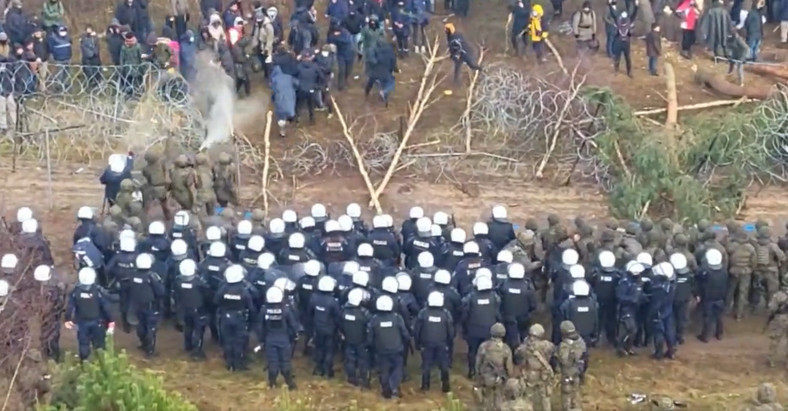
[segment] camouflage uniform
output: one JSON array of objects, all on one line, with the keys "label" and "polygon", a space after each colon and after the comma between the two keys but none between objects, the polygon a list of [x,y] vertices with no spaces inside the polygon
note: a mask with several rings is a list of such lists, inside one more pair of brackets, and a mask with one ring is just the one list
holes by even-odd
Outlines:
[{"label": "camouflage uniform", "polygon": [[194,170],[189,165],[188,158],[184,155],[179,155],[175,161],[175,168],[171,172],[171,187],[173,196],[183,210],[192,210],[195,203],[195,195],[196,178]]},{"label": "camouflage uniform", "polygon": [[727,252],[729,253],[731,282],[729,286],[727,304],[733,304],[736,319],[741,319],[743,315],[744,307],[749,298],[750,286],[752,279],[752,274],[757,262],[757,256],[756,249],[747,241],[746,234],[739,229],[729,237]]},{"label": "camouflage uniform", "polygon": [[133,197],[134,185],[133,181],[130,179],[124,179],[120,185],[120,190],[117,195],[115,200],[115,204],[120,208],[122,212],[122,216],[127,217],[131,214],[131,205],[134,201]]},{"label": "camouflage uniform", "polygon": [[788,343],[788,289],[784,287],[774,294],[768,303],[768,310],[770,314],[767,326],[767,333],[770,340],[769,353],[769,363],[773,368],[779,362],[783,361],[786,357],[783,346]]},{"label": "camouflage uniform", "polygon": [[147,183],[143,188],[143,204],[147,211],[153,199],[158,201],[164,215],[164,220],[170,220],[171,214],[168,205],[167,198],[169,187],[168,175],[165,167],[158,153],[151,151],[145,153],[146,166],[142,168],[142,173]]},{"label": "camouflage uniform", "polygon": [[146,220],[145,210],[142,202],[136,201],[131,203],[129,213],[129,217],[137,217],[144,224]]},{"label": "camouflage uniform", "polygon": [[512,354],[511,350],[503,340],[506,330],[502,323],[495,323],[491,328],[491,334],[492,338],[482,343],[477,352],[476,359],[477,373],[475,379],[475,390],[480,393],[478,398],[480,410],[488,410],[492,411],[500,409],[503,384],[508,378],[513,376],[514,367]]},{"label": "camouflage uniform", "polygon": [[547,219],[548,223],[548,228],[541,232],[542,244],[543,248],[547,253],[561,240],[556,238],[556,231],[562,227],[560,222],[560,218],[554,214],[550,214]]},{"label": "camouflage uniform", "polygon": [[586,265],[591,264],[596,253],[596,245],[594,241],[593,228],[587,225],[584,225],[578,228],[578,233],[580,238],[576,241],[576,247],[579,253],[581,263]]},{"label": "camouflage uniform", "polygon": [[202,217],[214,214],[217,201],[213,185],[214,178],[212,169],[208,162],[208,158],[205,154],[201,153],[196,155],[195,160],[196,165],[195,170],[195,188],[196,192],[194,214]]},{"label": "camouflage uniform", "polygon": [[222,221],[222,226],[227,233],[231,232],[236,228],[237,222],[235,210],[231,206],[226,206],[219,215]]},{"label": "camouflage uniform", "polygon": [[660,226],[662,233],[662,242],[659,247],[663,248],[669,255],[669,247],[672,247],[672,241],[674,233],[675,228],[675,224],[671,219],[667,218],[663,218],[660,222]]},{"label": "camouflage uniform", "polygon": [[671,254],[676,253],[680,253],[684,255],[687,260],[687,264],[688,268],[694,272],[696,272],[698,268],[698,263],[696,258],[694,254],[690,251],[689,244],[689,240],[687,236],[683,233],[679,233],[674,236],[674,243],[675,247],[671,250]]},{"label": "camouflage uniform", "polygon": [[777,397],[776,390],[773,384],[769,383],[763,383],[758,386],[755,398],[756,405],[754,406],[745,408],[746,411],[783,411],[784,407],[779,403],[777,401]]},{"label": "camouflage uniform", "polygon": [[221,206],[225,207],[228,203],[234,206],[238,206],[238,200],[236,191],[237,181],[236,171],[232,165],[232,157],[227,153],[221,153],[219,156],[219,161],[214,170],[214,186],[216,193],[217,200]]},{"label": "camouflage uniform", "polygon": [[[766,292],[766,302],[770,301],[772,296],[777,290],[780,284],[780,280],[779,276],[780,270],[780,265],[784,264],[786,260],[786,256],[772,240],[770,231],[767,227],[763,227],[757,232],[756,259],[757,261],[753,281],[754,285],[761,287],[765,286]],[[756,301],[759,301],[764,289],[759,288],[759,296]]]},{"label": "camouflage uniform", "polygon": [[144,227],[141,219],[135,216],[133,216],[128,218],[127,223],[131,230],[136,233],[136,238],[139,243],[144,237]]},{"label": "camouflage uniform", "polygon": [[606,227],[602,232],[600,236],[600,240],[594,256],[592,262],[598,262],[598,258],[599,254],[603,251],[608,251],[613,252],[616,258],[619,263],[625,263],[621,261],[623,253],[621,248],[617,246],[616,239],[616,232]]},{"label": "camouflage uniform", "polygon": [[663,243],[662,238],[662,233],[654,229],[652,229],[646,237],[646,243],[643,243],[644,251],[648,252],[653,258],[653,262],[656,264],[662,262],[667,262],[668,257],[664,250],[660,246],[661,243]]},{"label": "camouflage uniform", "polygon": [[622,258],[626,261],[635,259],[638,254],[643,251],[643,246],[637,239],[640,234],[640,230],[636,223],[631,223],[626,226],[624,237],[621,240],[620,245],[622,249]]},{"label": "camouflage uniform", "polygon": [[500,411],[533,411],[533,407],[524,397],[525,393],[524,390],[525,388],[520,380],[516,378],[511,378],[506,381],[503,394],[504,398],[500,406]]},{"label": "camouflage uniform", "polygon": [[253,226],[253,234],[261,235],[265,234],[265,224],[264,222],[265,218],[265,214],[263,210],[259,209],[254,209],[251,215],[251,219]]},{"label": "camouflage uniform", "polygon": [[653,223],[649,218],[645,218],[640,220],[639,227],[639,232],[636,237],[639,243],[644,245],[648,242],[648,238],[649,234],[653,231],[654,227]]},{"label": "camouflage uniform", "polygon": [[534,232],[529,229],[516,233],[516,239],[509,242],[504,248],[512,253],[513,261],[522,264],[526,270],[526,274],[530,279],[541,298],[541,302],[545,301],[544,296],[547,294],[548,284],[547,278],[541,269],[545,256],[541,241],[537,240]]},{"label": "camouflage uniform", "polygon": [[562,340],[558,348],[557,353],[558,366],[561,376],[562,410],[566,411],[579,410],[581,405],[580,392],[581,377],[585,368],[585,357],[587,349],[585,341],[577,333],[574,324],[570,321],[563,321],[560,325],[562,336]]},{"label": "camouflage uniform", "polygon": [[124,221],[123,210],[116,204],[109,208],[109,212],[108,215],[103,222],[105,225],[107,221],[112,221],[118,226],[124,225]]},{"label": "camouflage uniform", "polygon": [[551,342],[544,339],[545,329],[539,324],[533,324],[529,331],[529,337],[516,349],[515,356],[523,366],[522,375],[526,388],[527,398],[537,411],[551,411],[551,405],[550,401],[554,379],[554,372],[550,364],[555,348]]}]

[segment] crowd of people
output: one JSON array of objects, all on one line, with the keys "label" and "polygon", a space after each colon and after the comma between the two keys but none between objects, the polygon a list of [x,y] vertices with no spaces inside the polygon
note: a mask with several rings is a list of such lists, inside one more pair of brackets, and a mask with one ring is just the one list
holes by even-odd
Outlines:
[{"label": "crowd of people", "polygon": [[[235,196],[222,194],[226,201],[219,215],[204,207],[207,191],[194,191],[195,203],[184,203],[167,176],[191,168],[180,156],[175,169],[168,171],[157,154],[146,153],[141,184],[128,179],[133,156],[113,156],[102,179],[113,209],[102,223],[91,207],[80,207],[72,243],[79,282],[65,295],[44,235],[31,209],[22,207],[10,228],[24,248],[41,256],[43,263],[33,273],[36,280],[52,288],[51,298],[67,298],[65,309],[54,313],[69,329],[76,326],[80,358],[87,359],[92,348],[103,348],[105,335],[116,328],[109,294],[119,295],[120,327],[130,333],[134,314],[141,351],[155,356],[157,330],[163,320],[183,332],[183,350],[196,360],[205,358],[204,335],[207,327],[214,342],[220,344],[228,371],[246,370],[256,352],[263,352],[270,385],[275,387],[279,373],[291,389],[296,387],[290,359],[298,346],[313,361],[314,375],[333,378],[335,358],[339,352],[348,383],[369,389],[372,373],[377,371],[383,397],[398,397],[410,355],[421,353],[421,390],[430,390],[432,369],[439,368],[443,392],[451,389],[449,372],[458,336],[467,343],[467,376],[474,381],[481,406],[491,410],[526,403],[548,410],[555,378],[560,377],[563,410],[576,409],[591,348],[607,344],[621,356],[635,355],[648,345],[655,360],[672,359],[684,340],[694,300],[703,317],[698,339],[704,343],[724,337],[724,315],[728,310],[738,322],[764,304],[769,313],[770,365],[783,363],[788,323],[787,238],[774,239],[768,224],[758,220],[753,231],[730,220],[723,229],[704,220],[687,227],[668,220],[610,221],[596,227],[578,216],[569,227],[558,215],[548,215],[546,228],[531,217],[520,230],[509,221],[505,206],[493,206],[488,221],[474,223],[470,233],[455,225],[448,211],[436,211],[430,219],[421,207],[412,207],[406,220],[396,227],[392,216],[381,214],[366,222],[359,204],[351,204],[335,220],[323,204],[314,204],[306,217],[290,209],[267,221],[262,209],[242,214],[231,209]],[[19,255],[5,254],[1,262],[0,298],[6,299],[20,273]],[[42,343],[51,357],[59,358],[59,333],[52,331]],[[125,195],[144,210],[136,215],[127,212]],[[549,330],[534,320],[540,311],[550,315]],[[159,186],[150,169],[160,169],[169,183]],[[182,207],[170,220],[168,197]],[[157,201],[166,219],[149,218]],[[123,189],[136,183],[141,197]],[[207,171],[214,170],[206,159],[196,161]],[[223,174],[213,171],[210,182]]]}]

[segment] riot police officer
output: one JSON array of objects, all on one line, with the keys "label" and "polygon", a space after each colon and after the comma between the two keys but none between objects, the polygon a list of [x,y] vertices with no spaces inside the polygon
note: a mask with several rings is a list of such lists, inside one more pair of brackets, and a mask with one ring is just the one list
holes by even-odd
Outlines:
[{"label": "riot police officer", "polygon": [[301,320],[301,324],[304,330],[305,342],[303,353],[307,357],[311,351],[309,345],[313,337],[313,318],[309,314],[312,296],[318,288],[318,278],[321,274],[320,269],[320,263],[316,260],[310,260],[304,264],[304,271],[305,275],[298,279],[296,283],[296,289],[298,305],[298,316]]},{"label": "riot police officer", "polygon": [[578,334],[591,346],[595,346],[598,341],[599,331],[599,327],[598,306],[596,301],[591,295],[590,285],[584,280],[575,280],[571,287],[572,294],[561,306],[562,321],[571,321],[575,326]]},{"label": "riot police officer", "polygon": [[136,272],[132,275],[129,288],[130,307],[134,309],[137,320],[137,335],[140,342],[140,349],[149,357],[155,354],[157,327],[159,320],[161,302],[165,295],[164,285],[159,275],[152,269],[154,258],[151,254],[142,253],[137,256],[135,263]]},{"label": "riot police officer", "polygon": [[341,337],[344,343],[344,367],[348,382],[352,385],[368,388],[370,383],[369,378],[371,357],[367,343],[367,325],[371,317],[370,312],[362,306],[364,292],[360,287],[350,291],[347,296],[347,301],[341,310],[340,329]]},{"label": "riot police officer", "polygon": [[440,253],[440,258],[437,264],[438,266],[453,273],[457,265],[465,256],[463,251],[466,240],[466,234],[464,230],[460,228],[455,228],[450,231],[449,241],[445,242],[442,247]]},{"label": "riot police officer", "polygon": [[325,224],[330,218],[324,205],[320,203],[312,204],[310,216],[314,219],[316,228],[319,232],[324,232]]},{"label": "riot police officer", "polygon": [[430,373],[433,367],[439,367],[442,386],[442,390],[445,394],[450,391],[449,371],[450,361],[449,356],[455,335],[454,320],[451,314],[444,307],[444,295],[436,290],[428,295],[427,306],[420,311],[416,318],[414,325],[414,338],[417,349],[421,351],[422,361],[421,370],[422,374],[421,391],[428,391],[430,387]]},{"label": "riot police officer", "polygon": [[689,318],[689,304],[695,290],[694,278],[694,274],[689,267],[686,256],[682,253],[674,253],[669,257],[671,265],[674,267],[675,279],[675,290],[673,298],[673,312],[676,334],[676,342],[680,345],[684,343],[684,334]]},{"label": "riot police officer", "polygon": [[94,219],[94,212],[91,207],[83,206],[77,211],[77,218],[79,222],[79,226],[75,230],[72,239],[72,244],[83,238],[89,238],[99,249],[104,250],[107,245],[102,230],[97,225]]},{"label": "riot police officer", "polygon": [[707,342],[713,327],[716,339],[721,340],[723,335],[723,313],[725,309],[725,300],[730,278],[728,271],[724,266],[722,253],[717,248],[709,248],[704,255],[704,263],[697,276],[700,293],[700,304],[703,314],[703,327],[698,339],[703,342]]},{"label": "riot police officer", "polygon": [[515,239],[515,235],[513,225],[508,220],[508,213],[506,208],[501,205],[497,205],[492,208],[491,219],[488,223],[489,237],[496,249],[501,250],[508,244]]},{"label": "riot police officer", "polygon": [[456,286],[461,295],[464,296],[471,292],[472,288],[472,284],[476,271],[484,266],[484,260],[481,255],[478,243],[470,241],[464,244],[463,250],[464,257],[457,265],[452,276]]},{"label": "riot police officer", "polygon": [[404,240],[403,251],[405,255],[405,266],[410,269],[415,268],[417,261],[417,257],[421,252],[430,251],[434,255],[437,251],[431,236],[431,221],[427,217],[422,217],[416,220],[415,228],[416,232],[412,235],[406,238],[403,225],[403,236]]},{"label": "riot police officer", "polygon": [[498,251],[497,249],[489,237],[488,226],[486,223],[478,222],[473,225],[473,231],[474,241],[479,245],[481,256],[487,264],[491,264],[496,256]]},{"label": "riot police officer", "polygon": [[637,318],[637,313],[643,298],[642,282],[640,276],[645,269],[642,264],[635,262],[627,263],[627,275],[621,278],[616,288],[616,297],[618,301],[618,341],[617,348],[619,356],[630,355],[637,355],[632,349],[638,329]]},{"label": "riot police officer", "polygon": [[284,233],[288,236],[294,233],[299,231],[298,222],[298,215],[294,210],[288,209],[283,211],[282,218],[284,225]]},{"label": "riot police officer", "polygon": [[502,283],[508,279],[508,269],[513,260],[513,256],[510,250],[501,250],[497,255],[495,259],[495,264],[492,268],[494,284],[496,288]]},{"label": "riot police officer", "polygon": [[414,294],[419,305],[424,307],[429,290],[433,283],[433,276],[438,270],[438,268],[434,266],[434,259],[432,254],[426,251],[419,254],[418,259],[418,267],[413,269],[414,277]]},{"label": "riot police officer", "polygon": [[230,259],[235,263],[240,262],[240,256],[242,252],[246,250],[248,242],[252,234],[253,225],[251,221],[247,220],[241,220],[237,225],[235,233],[231,236],[229,241],[230,251]]},{"label": "riot police officer", "polygon": [[166,228],[163,222],[159,221],[154,221],[149,224],[148,231],[148,237],[139,243],[138,250],[141,253],[148,253],[154,256],[155,262],[164,263],[169,256],[170,248],[170,241],[166,234]]},{"label": "riot police officer", "polygon": [[312,321],[314,329],[312,340],[314,347],[314,359],[315,367],[312,374],[334,378],[333,361],[337,341],[336,337],[339,326],[340,316],[340,306],[334,295],[334,290],[337,282],[330,276],[321,276],[317,285],[317,292],[312,295],[309,304],[309,308],[306,317]]},{"label": "riot police officer", "polygon": [[263,236],[259,235],[252,235],[249,239],[246,245],[246,248],[239,253],[239,258],[238,262],[244,267],[247,273],[252,271],[257,265],[258,257],[262,254],[265,247],[265,241]]},{"label": "riot police officer", "polygon": [[370,286],[374,288],[380,288],[381,282],[383,278],[383,275],[380,264],[373,256],[374,252],[372,245],[368,243],[359,243],[357,251],[357,256],[356,260],[359,266],[359,270],[368,273]]},{"label": "riot police officer", "polygon": [[115,326],[110,313],[109,305],[103,289],[95,284],[96,271],[89,267],[83,267],[78,274],[78,283],[69,294],[65,317],[65,328],[72,329],[76,323],[79,357],[82,362],[90,356],[91,348],[98,349],[103,349],[105,345],[105,337],[107,333],[112,334]]},{"label": "riot police officer", "polygon": [[599,307],[599,319],[600,327],[604,332],[606,340],[610,344],[615,345],[616,342],[615,338],[617,322],[616,315],[617,302],[616,301],[616,288],[621,275],[620,271],[616,266],[616,259],[614,253],[608,250],[601,250],[597,256],[598,266],[593,268],[592,273],[592,282]]},{"label": "riot police officer", "polygon": [[247,339],[247,322],[250,315],[254,315],[254,304],[252,296],[243,282],[244,276],[244,269],[239,265],[230,265],[224,272],[225,281],[219,288],[214,297],[214,304],[217,309],[218,327],[220,328],[221,342],[224,354],[224,358],[227,369],[231,371],[241,371],[247,369],[244,359],[244,349]]},{"label": "riot police officer", "polygon": [[279,264],[283,266],[291,266],[298,263],[302,263],[314,258],[311,252],[305,248],[305,236],[299,232],[295,232],[289,235],[287,246],[282,249],[279,254],[278,259]]},{"label": "riot police officer", "polygon": [[382,394],[384,398],[401,397],[399,387],[403,373],[403,352],[410,345],[411,337],[401,316],[393,310],[394,303],[391,297],[384,295],[378,298],[375,303],[377,312],[369,322],[367,330],[368,346],[373,347],[380,376]]},{"label": "riot police officer", "polygon": [[208,313],[206,309],[206,302],[210,297],[210,289],[204,279],[197,275],[197,266],[193,259],[185,259],[178,264],[179,276],[176,277],[173,285],[175,305],[182,319],[183,325],[184,350],[195,359],[204,359],[203,340],[208,318]]},{"label": "riot police officer", "polygon": [[300,327],[293,313],[285,302],[283,289],[273,286],[266,291],[266,302],[261,309],[259,316],[260,320],[258,336],[261,346],[256,347],[254,351],[258,352],[264,348],[267,366],[268,380],[269,389],[275,387],[278,374],[282,374],[290,390],[295,390],[296,386],[292,372],[291,360],[292,346],[291,341],[296,340]]},{"label": "riot police officer", "polygon": [[373,257],[379,261],[385,266],[392,266],[396,265],[400,257],[401,252],[401,248],[395,235],[390,229],[387,218],[383,215],[378,215],[373,218],[373,230],[366,236],[373,248]]},{"label": "riot police officer", "polygon": [[407,242],[411,237],[415,236],[418,230],[416,226],[418,219],[425,217],[424,216],[424,210],[418,206],[413,206],[409,211],[409,218],[402,223],[401,229],[401,233],[403,240],[403,242]]},{"label": "riot police officer", "polygon": [[329,220],[325,222],[325,233],[320,242],[320,251],[321,261],[328,264],[344,261],[351,257],[348,244],[344,237],[339,230],[339,224],[334,220]]},{"label": "riot police officer", "polygon": [[205,258],[208,253],[209,255],[209,249],[211,245],[216,242],[223,242],[223,236],[222,229],[217,226],[209,226],[205,232],[205,240],[200,243],[199,247],[201,258]]},{"label": "riot police officer", "polygon": [[285,232],[285,222],[279,218],[274,218],[269,223],[269,231],[265,238],[266,247],[268,251],[278,257],[285,245],[287,240],[287,235]]},{"label": "riot police officer", "polygon": [[346,214],[353,220],[354,230],[363,236],[365,236],[370,232],[366,224],[362,218],[362,211],[360,205],[356,203],[352,203],[347,205],[346,210]]},{"label": "riot police officer", "polygon": [[[230,264],[226,257],[227,252],[225,244],[221,242],[213,242],[208,250],[207,255],[198,266],[198,272],[208,285],[212,293],[216,293],[224,280],[224,274],[226,269]],[[207,307],[209,318],[209,328],[211,332],[212,340],[219,341],[219,330],[217,312],[214,303],[215,299],[211,299]]]},{"label": "riot police officer", "polygon": [[[662,262],[653,267],[653,275],[651,289],[651,295],[649,299],[649,308],[647,317],[653,339],[654,349],[653,358],[659,360],[665,358],[673,358],[675,347],[675,326],[673,320],[673,312],[674,284],[672,283],[674,275],[674,268],[669,262]],[[667,351],[664,350],[667,345]]]},{"label": "riot police officer", "polygon": [[175,215],[173,221],[173,225],[169,233],[169,237],[172,242],[178,239],[185,241],[189,248],[189,249],[198,251],[198,245],[196,236],[190,225],[190,216],[188,211],[184,210],[180,210]]},{"label": "riot police officer", "polygon": [[47,356],[57,362],[60,362],[60,340],[61,316],[65,309],[65,286],[58,277],[51,266],[45,265],[40,265],[34,269],[34,279],[40,287],[40,291],[47,305],[47,310],[43,314],[43,318],[41,318],[41,339],[42,345]]},{"label": "riot police officer", "polygon": [[476,290],[470,293],[463,298],[462,305],[462,321],[465,334],[464,337],[468,346],[468,377],[471,378],[476,375],[476,366],[475,361],[477,352],[479,347],[482,343],[490,338],[490,328],[493,324],[501,322],[500,307],[500,297],[493,291],[491,273],[489,278],[485,276],[479,277],[476,281]]},{"label": "riot police officer", "polygon": [[119,288],[121,324],[125,333],[130,333],[131,326],[128,320],[129,302],[129,283],[135,271],[135,262],[137,255],[136,248],[137,244],[135,239],[126,237],[121,237],[119,244],[119,251],[108,263],[106,269],[110,282],[114,281],[115,287]]},{"label": "riot police officer", "polygon": [[513,351],[518,347],[526,335],[529,328],[531,315],[536,309],[536,297],[532,284],[525,279],[525,267],[519,263],[508,264],[507,279],[502,282],[498,288],[498,291],[501,298],[501,307],[503,323],[506,329],[506,342]]}]

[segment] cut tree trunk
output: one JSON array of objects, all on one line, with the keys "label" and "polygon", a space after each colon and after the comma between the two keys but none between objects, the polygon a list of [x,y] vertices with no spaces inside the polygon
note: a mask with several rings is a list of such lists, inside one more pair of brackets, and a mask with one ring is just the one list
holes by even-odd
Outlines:
[{"label": "cut tree trunk", "polygon": [[743,97],[764,100],[768,98],[771,93],[771,87],[767,88],[763,87],[748,85],[750,86],[741,86],[728,82],[723,75],[711,72],[698,68],[695,74],[695,81],[722,94],[733,97]]}]

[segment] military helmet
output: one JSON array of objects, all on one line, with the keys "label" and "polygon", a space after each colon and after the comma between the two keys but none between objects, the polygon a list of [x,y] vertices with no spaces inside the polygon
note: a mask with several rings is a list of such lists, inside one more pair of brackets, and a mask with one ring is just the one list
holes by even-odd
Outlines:
[{"label": "military helmet", "polygon": [[554,226],[558,225],[560,222],[560,217],[556,214],[549,214],[547,218],[548,223],[551,227]]},{"label": "military helmet", "polygon": [[640,222],[640,226],[643,232],[648,232],[652,230],[654,226],[652,221],[648,218],[642,218]]},{"label": "military helmet", "polygon": [[771,236],[771,231],[768,226],[765,226],[758,228],[757,232],[758,238],[770,238]]},{"label": "military helmet", "polygon": [[221,154],[220,152],[218,159],[220,164],[226,165],[231,163],[232,158],[229,153],[223,152]]},{"label": "military helmet", "polygon": [[573,322],[571,321],[565,320],[560,323],[560,330],[562,334],[563,335],[568,336],[573,334],[576,332],[576,328]]},{"label": "military helmet", "polygon": [[204,165],[208,163],[208,158],[206,154],[204,153],[198,153],[195,157],[195,163],[198,165]]},{"label": "military helmet", "polygon": [[230,206],[223,208],[219,215],[223,218],[232,218],[235,216],[235,212],[234,211]]},{"label": "military helmet", "polygon": [[152,150],[147,150],[144,156],[145,161],[150,164],[150,163],[154,163],[158,161],[160,157],[158,153]]},{"label": "military helmet", "polygon": [[672,231],[674,226],[674,225],[673,221],[669,218],[665,217],[660,222],[660,227],[661,227],[663,231],[668,232]]},{"label": "military helmet", "polygon": [[117,217],[121,215],[122,214],[122,210],[120,206],[116,205],[112,205],[109,210],[109,214],[114,217]]},{"label": "military helmet", "polygon": [[105,231],[114,232],[118,230],[118,224],[109,218],[108,220],[104,221],[103,225],[102,226]]},{"label": "military helmet", "polygon": [[533,231],[530,229],[525,229],[527,230],[519,231],[516,236],[516,237],[519,242],[524,246],[528,246],[534,243],[534,239],[535,235]]},{"label": "military helmet", "polygon": [[529,329],[529,336],[537,338],[543,338],[545,333],[544,327],[540,324],[533,324]]},{"label": "military helmet", "polygon": [[602,231],[601,237],[601,241],[604,242],[611,242],[615,240],[615,234],[613,230],[609,229],[604,229],[606,230]]},{"label": "military helmet", "polygon": [[632,222],[628,224],[627,225],[625,229],[626,234],[632,235],[636,235],[640,232],[640,228],[637,223]]},{"label": "military helmet", "polygon": [[139,232],[142,227],[142,222],[140,218],[135,216],[133,216],[128,218],[127,222],[131,228],[135,231]]},{"label": "military helmet", "polygon": [[506,330],[503,324],[499,323],[496,323],[491,326],[490,333],[491,331],[491,336],[495,338],[502,338],[506,335]]},{"label": "military helmet", "polygon": [[265,215],[264,211],[258,208],[252,211],[251,219],[254,221],[262,221],[265,219]]},{"label": "military helmet", "polygon": [[121,181],[120,185],[120,189],[123,191],[132,191],[134,188],[134,182],[130,179],[125,179]]},{"label": "military helmet", "polygon": [[682,247],[687,245],[689,241],[688,237],[684,234],[677,234],[674,238],[674,244],[678,246],[682,246]]},{"label": "military helmet", "polygon": [[137,201],[130,203],[130,212],[133,214],[141,214],[143,210],[143,206],[141,202]]},{"label": "military helmet", "polygon": [[761,383],[758,387],[756,395],[757,402],[761,404],[770,404],[776,402],[776,390],[773,384],[769,383]]},{"label": "military helmet", "polygon": [[534,232],[538,231],[539,229],[539,225],[536,219],[534,218],[531,218],[527,219],[525,224],[525,228]]},{"label": "military helmet", "polygon": [[189,163],[188,157],[184,154],[181,154],[176,158],[174,163],[176,167],[183,168],[187,167]]}]

